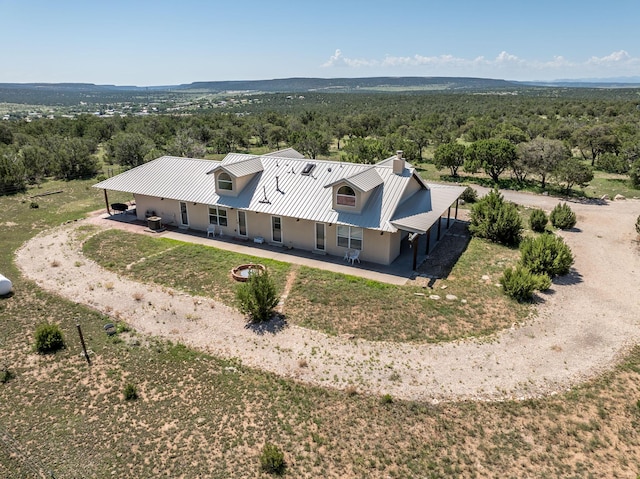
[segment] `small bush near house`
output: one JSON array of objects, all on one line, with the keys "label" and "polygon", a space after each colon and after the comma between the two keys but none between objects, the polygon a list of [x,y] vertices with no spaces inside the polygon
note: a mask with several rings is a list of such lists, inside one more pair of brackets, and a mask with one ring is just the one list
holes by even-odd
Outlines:
[{"label": "small bush near house", "polygon": [[550,215],[550,220],[553,226],[560,229],[565,230],[570,229],[574,227],[576,223],[576,215],[566,203],[562,203],[555,206]]},{"label": "small bush near house", "polygon": [[262,470],[270,474],[274,474],[279,475],[283,474],[286,467],[286,463],[284,459],[284,453],[275,445],[267,442],[263,447],[260,457],[260,463]]},{"label": "small bush near house", "polygon": [[572,253],[569,247],[564,243],[563,239],[553,234],[549,233],[533,238],[525,238],[520,246],[521,256],[520,263],[534,274],[545,274],[551,278],[567,274],[574,261]]},{"label": "small bush near house", "polygon": [[37,351],[42,354],[53,353],[65,347],[62,331],[58,325],[47,323],[43,323],[36,328],[35,337],[36,344],[35,345]]},{"label": "small bush near house", "polygon": [[529,220],[531,229],[536,232],[544,232],[546,228],[548,222],[548,218],[545,212],[541,209],[536,209],[532,211]]},{"label": "small bush near house", "polygon": [[509,245],[516,245],[520,242],[522,229],[522,222],[516,207],[513,203],[505,202],[501,194],[495,189],[472,206],[470,215],[471,223],[469,228],[471,233],[475,236],[488,239],[493,242]]},{"label": "small bush near house", "polygon": [[270,319],[273,309],[278,304],[279,300],[275,284],[266,269],[264,272],[250,275],[248,281],[240,285],[236,292],[236,298],[241,312],[249,316],[251,322],[262,322]]},{"label": "small bush near house", "polygon": [[471,187],[467,187],[463,192],[459,199],[461,199],[466,203],[475,203],[477,200],[477,193],[475,189]]},{"label": "small bush near house", "polygon": [[137,387],[133,384],[128,382],[125,386],[123,391],[124,399],[128,401],[132,401],[137,399],[138,398]]},{"label": "small bush near house", "polygon": [[508,268],[504,270],[501,280],[502,288],[506,295],[520,302],[530,301],[533,296],[533,292],[537,290],[542,291],[549,289],[551,285],[551,281],[549,277],[543,274],[535,274],[521,264],[517,264],[514,268]]}]

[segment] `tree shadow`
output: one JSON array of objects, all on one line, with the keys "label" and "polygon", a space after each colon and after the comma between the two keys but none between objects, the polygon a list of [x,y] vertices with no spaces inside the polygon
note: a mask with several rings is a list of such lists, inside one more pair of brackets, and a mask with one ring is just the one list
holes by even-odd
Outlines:
[{"label": "tree shadow", "polygon": [[8,293],[3,295],[0,295],[0,300],[8,299],[13,297],[15,295],[14,291],[12,291]]},{"label": "tree shadow", "polygon": [[288,325],[285,315],[281,314],[274,314],[270,319],[266,321],[256,322],[248,322],[245,326],[245,328],[250,330],[258,335],[264,335],[268,333],[274,335],[284,330]]},{"label": "tree shadow", "polygon": [[565,286],[578,284],[583,282],[583,277],[575,268],[571,268],[570,272],[566,275],[557,277],[552,280],[553,285]]}]

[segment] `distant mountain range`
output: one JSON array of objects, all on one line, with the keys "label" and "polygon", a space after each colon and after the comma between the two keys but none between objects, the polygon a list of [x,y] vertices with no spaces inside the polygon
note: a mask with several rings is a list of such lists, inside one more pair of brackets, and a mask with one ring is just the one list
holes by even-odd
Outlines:
[{"label": "distant mountain range", "polygon": [[352,92],[417,92],[438,91],[461,92],[506,91],[534,87],[588,88],[621,88],[640,87],[640,77],[596,79],[562,80],[547,82],[542,81],[520,82],[495,79],[456,77],[370,77],[368,78],[295,78],[262,80],[195,82],[187,84],[142,87],[134,86],[99,85],[87,83],[0,83],[0,102],[11,103],[53,105],[70,105],[83,101],[89,103],[104,103],[122,101],[139,101],[150,95],[179,94],[215,94],[241,92],[256,93]]}]

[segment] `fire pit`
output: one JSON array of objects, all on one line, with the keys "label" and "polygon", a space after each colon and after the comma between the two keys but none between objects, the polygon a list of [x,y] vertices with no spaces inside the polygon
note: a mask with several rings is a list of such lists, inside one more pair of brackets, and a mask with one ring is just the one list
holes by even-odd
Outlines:
[{"label": "fire pit", "polygon": [[255,274],[259,274],[266,270],[265,266],[261,264],[243,264],[232,269],[231,272],[232,277],[237,281],[244,282],[248,280],[251,275]]}]

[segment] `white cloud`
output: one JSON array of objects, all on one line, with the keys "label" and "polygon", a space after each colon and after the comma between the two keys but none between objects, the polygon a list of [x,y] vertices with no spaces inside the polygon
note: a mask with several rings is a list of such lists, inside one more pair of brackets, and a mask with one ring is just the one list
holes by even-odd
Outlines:
[{"label": "white cloud", "polygon": [[[593,56],[589,59],[587,63],[592,64],[598,65],[616,63],[627,63],[635,61],[625,50],[619,50],[621,51],[614,52],[609,55],[602,57],[597,57]],[[635,59],[636,63],[639,59]]]},{"label": "white cloud", "polygon": [[602,57],[593,56],[584,61],[571,61],[561,55],[554,56],[549,60],[525,59],[503,50],[494,59],[481,56],[473,58],[463,58],[447,54],[432,56],[417,54],[410,56],[399,56],[387,55],[380,59],[355,59],[344,56],[341,50],[337,49],[327,62],[321,66],[326,68],[339,67],[370,70],[371,74],[412,74],[450,76],[477,76],[500,77],[510,79],[553,79],[561,76],[577,78],[599,72],[603,76],[634,75],[640,65],[640,58],[633,57],[624,49]]},{"label": "white cloud", "polygon": [[351,67],[355,68],[363,66],[370,66],[375,65],[376,61],[352,59],[344,57],[340,49],[336,49],[334,55],[331,56],[329,60],[322,65],[322,67]]}]

